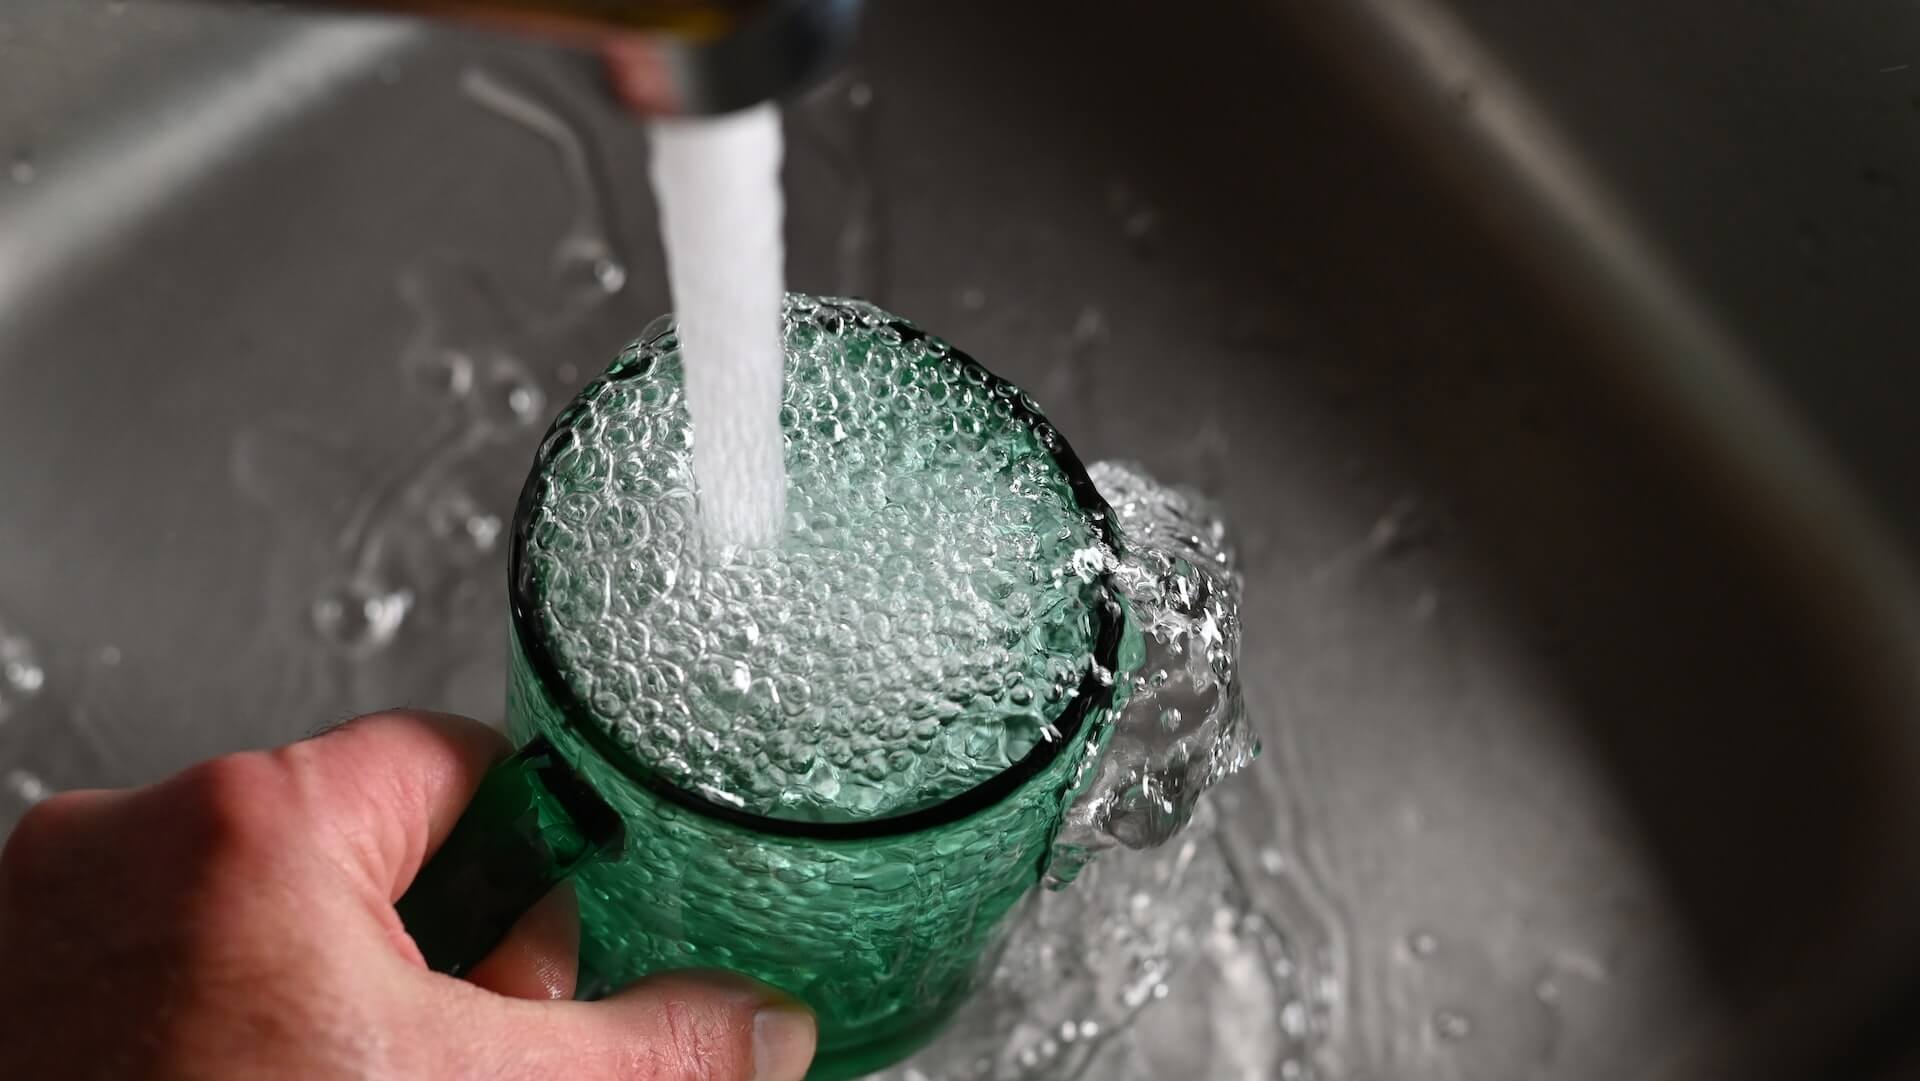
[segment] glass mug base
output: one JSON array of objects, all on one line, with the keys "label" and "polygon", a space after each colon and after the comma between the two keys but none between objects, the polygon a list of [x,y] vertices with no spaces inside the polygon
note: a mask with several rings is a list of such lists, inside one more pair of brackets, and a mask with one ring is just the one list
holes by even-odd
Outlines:
[{"label": "glass mug base", "polygon": [[[970,988],[961,988],[943,1009],[921,1013],[904,1025],[880,1026],[870,1035],[856,1042],[819,1045],[805,1081],[847,1081],[881,1071],[906,1059],[929,1044],[943,1032],[966,1001]],[[602,972],[596,964],[606,952],[604,944],[583,937],[580,976],[580,998],[591,1000],[609,994],[631,981]]]}]

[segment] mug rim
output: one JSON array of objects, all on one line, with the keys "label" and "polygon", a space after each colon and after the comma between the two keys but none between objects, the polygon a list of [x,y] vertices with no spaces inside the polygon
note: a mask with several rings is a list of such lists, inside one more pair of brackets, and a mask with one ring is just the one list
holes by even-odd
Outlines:
[{"label": "mug rim", "polygon": [[[1043,739],[1018,760],[987,779],[938,802],[900,814],[841,821],[813,821],[769,816],[713,800],[686,788],[619,745],[561,675],[532,595],[533,581],[525,561],[532,513],[550,448],[570,410],[563,408],[546,430],[516,506],[509,550],[508,585],[512,630],[520,652],[548,700],[557,707],[569,731],[629,781],[682,809],[762,834],[830,841],[856,841],[902,835],[946,826],[994,806],[1042,772],[1081,736],[1095,710],[1109,706],[1114,692],[1112,681],[1099,678],[1100,669],[1116,674],[1125,618],[1107,574],[1100,576],[1113,600],[1096,606],[1092,660],[1078,690],[1053,723],[1060,738]],[[1041,442],[1065,476],[1076,505],[1088,515],[1099,543],[1117,550],[1119,541],[1111,510],[1093,484],[1081,460],[1027,396],[969,355],[889,313],[882,321],[906,342],[921,341],[939,345],[939,360],[980,371],[989,390],[1004,390],[1015,417],[1041,436]],[[658,330],[635,344],[650,345],[673,331],[670,321],[661,319]],[[612,382],[643,377],[644,372],[614,373],[611,369],[592,382]],[[884,314],[872,306],[856,302],[865,311]]]}]

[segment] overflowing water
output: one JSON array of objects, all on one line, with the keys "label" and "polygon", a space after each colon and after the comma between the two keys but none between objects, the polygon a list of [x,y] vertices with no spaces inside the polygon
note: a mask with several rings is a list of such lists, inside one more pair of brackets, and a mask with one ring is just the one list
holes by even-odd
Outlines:
[{"label": "overflowing water", "polygon": [[5,622],[0,622],[0,723],[4,723],[29,700],[39,694],[45,682],[45,671],[33,642],[22,633],[9,627]]},{"label": "overflowing water", "polygon": [[1163,845],[1186,824],[1203,792],[1250,763],[1260,748],[1246,717],[1239,672],[1241,581],[1223,517],[1199,493],[1162,486],[1135,464],[1106,462],[1091,467],[1090,479],[1111,507],[1122,544],[1106,557],[1105,568],[1138,626],[1143,652],[1132,661],[1110,744],[1098,762],[1096,780],[1069,810],[1049,876],[1057,884],[1068,882],[1094,853],[1115,843],[1137,849]]},{"label": "overflowing water", "polygon": [[1068,890],[1035,892],[1016,915],[987,979],[944,1034],[912,1059],[881,1074],[884,1081],[1052,1081],[1079,1077],[1107,1081],[1296,1081],[1326,1077],[1319,1053],[1328,1036],[1326,1001],[1339,984],[1330,977],[1322,929],[1310,919],[1293,919],[1284,928],[1268,915],[1222,834],[1217,799],[1199,803],[1186,830],[1172,844],[1095,861]]},{"label": "overflowing water", "polygon": [[[778,817],[831,820],[902,813],[951,796],[1003,770],[1043,741],[1066,738],[1053,725],[1074,699],[1105,684],[1119,708],[1076,736],[1107,744],[1069,812],[1048,868],[1054,891],[1032,899],[1011,923],[990,979],[948,1033],[896,1075],[905,1080],[993,1081],[1082,1075],[1160,1077],[1166,1055],[1135,1036],[1136,1023],[1179,990],[1182,1018],[1198,1004],[1221,1038],[1188,1044],[1218,1078],[1311,1077],[1325,1009],[1321,935],[1311,922],[1284,936],[1242,886],[1201,794],[1250,762],[1258,748],[1246,719],[1238,672],[1240,578],[1223,519],[1199,494],[1160,485],[1135,464],[1099,463],[1086,473],[1101,499],[1074,487],[1060,441],[1029,398],[910,325],[867,304],[793,296],[783,312],[787,378],[781,410],[790,522],[779,546],[720,558],[701,540],[703,491],[692,460],[700,429],[680,391],[691,370],[673,322],[662,320],[564,412],[547,439],[531,501],[524,581],[561,677],[631,755],[710,799]],[[1102,665],[1095,652],[1100,612],[1125,613],[1124,645]],[[1090,865],[1093,854],[1116,845],[1155,851]]]},{"label": "overflowing water", "polygon": [[716,562],[699,507],[711,496],[696,473],[703,430],[681,392],[698,365],[670,323],[630,351],[566,411],[543,451],[543,480],[531,508],[526,562],[548,640],[573,691],[638,759],[711,797],[781,818],[865,818],[912,811],[974,787],[1062,734],[1055,726],[1090,674],[1102,603],[1096,523],[1054,458],[1057,441],[1008,385],[870,305],[793,296],[783,312],[788,384],[776,418],[783,434],[789,521],[780,545]]},{"label": "overflowing water", "polygon": [[[1062,836],[1052,880],[1069,882],[1093,853],[1116,842],[1139,849],[1164,843],[1186,822],[1202,792],[1246,764],[1255,752],[1237,678],[1239,581],[1223,523],[1199,496],[1162,487],[1134,465],[1100,464],[1090,478],[1112,507],[1087,503],[1057,459],[1061,443],[1027,398],[940,342],[870,305],[793,296],[783,312],[788,385],[777,417],[783,435],[791,520],[781,546],[716,563],[700,537],[699,421],[680,394],[694,367],[672,323],[661,325],[566,411],[543,449],[543,477],[530,510],[526,568],[547,639],[572,690],[638,759],[710,797],[767,814],[815,819],[896,814],[959,794],[1062,735],[1056,724],[1092,679],[1114,688],[1120,707],[1111,725],[1076,734],[1111,741]],[[1124,604],[1133,644],[1103,664],[1094,654],[1104,612],[1117,620]]]}]

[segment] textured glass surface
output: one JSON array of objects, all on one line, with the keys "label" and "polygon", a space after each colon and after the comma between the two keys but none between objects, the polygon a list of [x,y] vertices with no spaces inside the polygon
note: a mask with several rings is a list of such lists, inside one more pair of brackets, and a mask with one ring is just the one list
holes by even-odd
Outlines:
[{"label": "textured glass surface", "polygon": [[793,296],[784,310],[787,374],[781,420],[786,444],[788,528],[775,547],[717,552],[702,536],[679,346],[670,326],[628,351],[561,416],[545,445],[526,525],[529,594],[561,677],[614,739],[648,769],[716,801],[779,818],[838,822],[891,815],[939,803],[999,773],[1056,733],[1050,727],[1088,673],[1104,562],[1092,524],[1016,389],[869,305]]},{"label": "textured glass surface", "polygon": [[[587,994],[613,988],[651,973],[687,967],[719,968],[751,975],[796,996],[817,1011],[821,1048],[812,1079],[850,1077],[884,1065],[925,1042],[967,995],[1004,915],[1039,878],[1070,793],[1092,748],[1083,740],[1008,797],[972,816],[934,829],[868,840],[836,841],[766,835],[681,807],[634,785],[582,738],[533,673],[516,641],[512,661],[508,716],[516,741],[544,733],[624,818],[628,843],[623,858],[588,865],[573,878],[583,917],[582,978]],[[1104,733],[1103,716],[1090,717],[1090,731]]]},{"label": "textured glass surface", "polygon": [[[509,728],[521,743],[544,736],[623,819],[626,850],[575,875],[583,922],[583,992],[594,994],[658,971],[704,966],[746,973],[802,998],[821,1020],[816,1079],[851,1076],[887,1064],[927,1040],[966,997],[1010,907],[1044,875],[1063,818],[1104,739],[1116,679],[1094,662],[1101,626],[1123,618],[1105,577],[1115,562],[1099,523],[1104,509],[1031,402],[960,354],[866,304],[791,297],[786,310],[788,533],[772,550],[714,550],[700,534],[677,346],[669,323],[657,327],[564,411],[543,447],[523,505],[509,702]],[[926,826],[862,836],[862,824],[917,811]],[[966,795],[997,776],[1008,787],[990,800]]]}]

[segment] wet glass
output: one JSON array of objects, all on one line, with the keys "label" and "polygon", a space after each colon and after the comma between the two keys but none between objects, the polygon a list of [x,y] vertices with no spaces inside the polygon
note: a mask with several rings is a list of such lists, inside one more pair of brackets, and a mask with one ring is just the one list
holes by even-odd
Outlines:
[{"label": "wet glass", "polygon": [[[558,418],[539,452],[515,518],[508,730],[522,751],[491,774],[466,815],[399,905],[405,922],[434,968],[458,973],[486,954],[517,916],[562,878],[573,879],[582,914],[582,995],[599,994],[654,972],[693,967],[735,970],[807,1002],[821,1024],[815,1081],[857,1076],[896,1061],[930,1039],[966,997],[1011,908],[1045,873],[1067,807],[1089,778],[1114,706],[1115,674],[1139,645],[1096,563],[1022,582],[980,558],[941,603],[968,596],[1019,614],[1014,641],[980,644],[1001,614],[974,628],[952,617],[927,635],[946,655],[920,655],[881,632],[876,640],[820,638],[820,664],[794,661],[813,641],[782,629],[811,615],[779,579],[813,573],[823,608],[848,601],[849,629],[911,619],[921,587],[906,588],[887,531],[909,501],[1010,516],[980,530],[981,543],[1059,544],[1058,558],[1006,564],[1063,569],[1071,548],[1112,549],[1111,514],[1071,450],[1024,395],[961,353],[869,305],[795,298],[786,312],[789,354],[830,373],[803,375],[792,359],[784,414],[792,489],[817,482],[832,500],[800,503],[793,549],[818,530],[845,526],[849,559],[744,554],[728,569],[693,551],[691,494],[645,455],[601,453],[658,437],[663,462],[686,445],[672,428],[679,371],[671,324],[659,324]],[[903,531],[898,549],[965,566],[975,534],[940,519],[941,536]],[[868,693],[875,652],[926,683],[894,700]],[[729,627],[769,623],[729,649]],[[814,678],[783,683],[785,668]],[[609,537],[629,546],[610,558]]]}]

